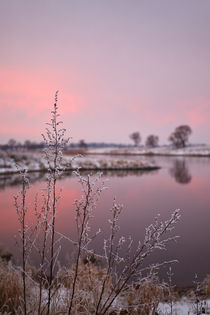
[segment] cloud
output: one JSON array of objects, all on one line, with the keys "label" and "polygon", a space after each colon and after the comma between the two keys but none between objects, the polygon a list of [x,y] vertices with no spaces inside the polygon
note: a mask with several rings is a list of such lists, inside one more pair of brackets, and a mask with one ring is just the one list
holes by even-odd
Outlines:
[{"label": "cloud", "polygon": [[[29,137],[39,139],[39,130],[43,130],[43,123],[49,120],[49,114],[54,102],[54,95],[56,90],[64,85],[59,78],[62,76],[59,72],[57,76],[55,72],[38,69],[29,71],[28,69],[19,69],[1,68],[0,89],[0,96],[1,100],[0,107],[0,141],[13,137],[18,137],[22,139]],[[58,101],[59,111],[63,118],[67,115],[74,115],[80,111],[83,106],[82,98],[65,89],[60,91],[61,97],[59,96]]]},{"label": "cloud", "polygon": [[[63,85],[61,78],[62,74],[48,69],[36,69],[36,71],[33,69],[29,71],[28,69],[16,69],[5,68],[1,69],[0,90],[1,100],[1,104],[0,111],[5,106],[11,105],[17,108],[26,110],[32,114],[43,111],[43,109],[49,109],[53,101],[54,93],[58,90],[61,85],[61,89]],[[63,104],[61,109],[63,113],[70,112],[74,112],[78,111],[81,105],[77,96],[72,94],[66,90],[62,90],[62,100]]]},{"label": "cloud", "polygon": [[[139,131],[144,139],[148,134],[153,133],[159,135],[161,143],[166,142],[169,135],[179,124],[189,124],[193,131],[192,140],[196,136],[196,141],[206,142],[205,135],[209,128],[210,108],[208,98],[202,99],[199,94],[195,96],[186,95],[178,98],[173,98],[156,89],[149,95],[148,91],[139,91],[131,86],[126,89],[117,89],[113,86],[108,87],[101,82],[96,82],[94,78],[89,82],[82,71],[68,73],[57,69],[39,68],[35,69],[2,67],[0,83],[0,95],[1,99],[0,108],[0,141],[6,142],[11,137],[21,141],[30,138],[34,140],[41,140],[41,134],[45,127],[44,123],[49,121],[49,114],[53,104],[55,91],[61,86],[58,101],[59,111],[65,127],[70,128],[75,141],[83,138],[89,141],[100,141],[129,142],[129,134],[134,131]],[[87,84],[83,85],[85,76]]]}]

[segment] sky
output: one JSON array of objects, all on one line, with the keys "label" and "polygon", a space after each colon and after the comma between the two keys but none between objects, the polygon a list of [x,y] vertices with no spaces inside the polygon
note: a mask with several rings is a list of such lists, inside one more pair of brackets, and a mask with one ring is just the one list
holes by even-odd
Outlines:
[{"label": "sky", "polygon": [[192,127],[191,143],[210,143],[210,0],[201,0],[71,0],[0,0],[0,37],[1,41],[0,58],[0,143],[5,143],[11,138],[21,141],[28,139],[39,142],[46,125],[49,120],[56,90],[59,90],[58,101],[59,111],[68,135],[75,143],[81,139],[89,142],[133,143],[129,136],[133,131],[139,131],[144,142],[149,134],[158,135],[162,144],[168,142],[168,137],[178,125],[188,124]]}]

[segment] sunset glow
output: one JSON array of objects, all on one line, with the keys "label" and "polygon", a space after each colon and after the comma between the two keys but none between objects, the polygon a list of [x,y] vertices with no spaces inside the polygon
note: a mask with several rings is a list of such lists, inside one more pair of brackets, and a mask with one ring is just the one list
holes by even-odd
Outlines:
[{"label": "sunset glow", "polygon": [[83,138],[88,142],[96,141],[130,143],[129,134],[134,131],[140,131],[143,143],[150,132],[159,135],[160,143],[167,143],[168,137],[175,127],[181,124],[190,124],[192,131],[191,143],[209,143],[210,122],[210,78],[209,74],[210,62],[210,0],[197,1],[193,0],[179,1],[118,1],[82,1],[78,0],[16,1],[7,0],[0,3],[1,56],[0,61],[0,143],[5,143],[11,138],[21,141],[28,139],[39,141],[53,103],[54,92],[59,89],[59,110],[69,134],[75,142]]}]

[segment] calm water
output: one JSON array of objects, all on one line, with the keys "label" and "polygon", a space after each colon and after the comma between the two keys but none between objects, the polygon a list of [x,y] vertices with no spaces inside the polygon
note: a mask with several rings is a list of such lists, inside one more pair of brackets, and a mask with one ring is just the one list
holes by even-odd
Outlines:
[{"label": "calm water", "polygon": [[[177,244],[171,244],[167,251],[156,252],[147,260],[148,264],[159,261],[178,259],[179,263],[173,265],[174,281],[179,285],[191,285],[196,272],[201,281],[210,271],[210,158],[195,158],[153,157],[152,160],[162,167],[160,170],[147,173],[136,172],[132,173],[120,172],[108,173],[104,175],[104,179],[108,179],[105,185],[110,188],[104,191],[98,205],[93,223],[93,230],[102,227],[103,233],[93,245],[96,250],[100,251],[103,245],[103,239],[108,233],[107,219],[109,218],[111,205],[114,197],[125,207],[121,217],[121,225],[120,234],[125,235],[131,235],[135,241],[143,238],[145,227],[150,224],[155,216],[159,213],[163,219],[167,219],[172,211],[177,208],[181,209],[182,217],[174,233],[180,236]],[[17,234],[18,227],[16,214],[13,204],[13,197],[20,188],[17,177],[4,178],[0,177],[0,244],[13,253],[15,261],[19,261],[19,250],[15,243],[14,234]],[[62,198],[59,203],[57,221],[57,230],[73,237],[75,233],[73,201],[80,196],[80,187],[75,177],[69,175],[59,181],[59,187],[62,187]],[[43,175],[33,173],[31,188],[28,195],[29,218],[33,222],[33,208],[35,194],[45,187]],[[63,241],[60,258],[61,264],[66,262],[72,257],[68,242]],[[165,266],[160,273],[161,277],[165,277],[167,270]]]}]

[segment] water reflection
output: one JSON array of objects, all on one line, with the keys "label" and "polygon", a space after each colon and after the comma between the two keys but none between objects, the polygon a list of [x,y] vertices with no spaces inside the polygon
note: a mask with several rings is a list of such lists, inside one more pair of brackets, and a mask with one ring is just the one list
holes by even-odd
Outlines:
[{"label": "water reflection", "polygon": [[[91,226],[94,234],[100,226],[102,232],[94,241],[93,248],[96,253],[101,253],[105,239],[109,237],[109,228],[110,208],[115,196],[117,201],[124,206],[120,220],[120,227],[119,236],[132,236],[135,244],[144,238],[145,228],[153,221],[155,216],[160,213],[162,220],[168,219],[173,209],[180,208],[182,212],[182,217],[180,222],[172,233],[180,236],[178,242],[170,245],[167,251],[156,251],[152,257],[148,257],[146,262],[147,266],[151,263],[167,261],[177,259],[180,263],[173,266],[176,285],[191,285],[195,272],[201,281],[210,271],[209,263],[210,259],[210,253],[207,249],[209,245],[210,233],[209,225],[210,219],[210,158],[189,158],[155,157],[156,164],[162,166],[160,170],[146,173],[140,172],[105,172],[104,176],[109,177],[109,182],[105,184],[110,188],[104,190],[99,201]],[[18,175],[0,179],[6,189],[0,189],[0,242],[12,253],[17,264],[20,260],[20,250],[16,245],[14,237],[19,227],[13,203],[13,197],[18,191]],[[62,188],[61,197],[59,201],[56,230],[75,240],[76,234],[74,200],[81,198],[81,189],[76,178],[70,173],[66,174],[58,183],[58,189]],[[28,222],[36,223],[34,216],[34,200],[38,191],[40,205],[41,203],[41,193],[45,185],[44,178],[46,174],[42,173],[31,173],[31,182],[34,181],[27,195],[28,214],[27,212]],[[59,260],[62,265],[70,260],[73,254],[68,241],[63,239]],[[175,181],[188,184],[178,185]]]},{"label": "water reflection", "polygon": [[183,184],[187,184],[191,182],[192,177],[189,171],[186,161],[184,159],[182,160],[178,160],[178,159],[174,161],[173,167],[169,169],[169,172],[171,176],[175,179],[177,183]]},{"label": "water reflection", "polygon": [[[5,189],[6,187],[13,186],[17,186],[21,184],[21,177],[19,174],[15,174],[13,175],[1,175],[0,178],[0,189]],[[46,175],[46,173],[40,172],[34,172],[29,174],[30,182],[31,184],[35,183],[35,182],[40,180],[45,179]]]},{"label": "water reflection", "polygon": [[[157,174],[158,170],[110,170],[106,171],[102,170],[102,176],[107,177],[125,177],[130,175],[141,176],[145,175],[146,174]],[[0,175],[0,189],[5,189],[6,187],[13,186],[17,186],[21,184],[21,177],[18,173],[13,175]],[[44,172],[32,172],[28,174],[30,183],[32,184],[38,181],[47,179],[46,176],[48,175]],[[62,178],[63,179],[67,177],[71,177],[74,176],[74,172],[70,171],[63,173]],[[85,176],[89,174],[93,174],[93,175],[97,173],[97,171],[93,171],[87,170],[89,171],[81,171],[81,175]]]}]

